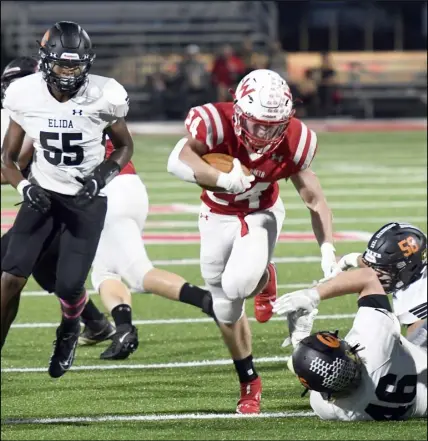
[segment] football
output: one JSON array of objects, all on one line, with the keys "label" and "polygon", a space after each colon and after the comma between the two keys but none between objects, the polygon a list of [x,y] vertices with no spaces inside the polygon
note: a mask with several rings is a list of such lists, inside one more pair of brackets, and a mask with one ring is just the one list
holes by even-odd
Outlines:
[{"label": "football", "polygon": [[[208,153],[204,155],[203,154],[202,159],[210,165],[220,171],[225,173],[229,173],[233,167],[233,161],[234,157],[226,154],[220,153]],[[245,175],[249,176],[251,174],[249,169],[241,163],[241,165]]]}]

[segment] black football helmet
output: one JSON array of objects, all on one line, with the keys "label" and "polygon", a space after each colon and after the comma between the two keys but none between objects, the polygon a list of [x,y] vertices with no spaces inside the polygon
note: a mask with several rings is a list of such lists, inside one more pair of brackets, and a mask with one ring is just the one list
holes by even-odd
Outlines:
[{"label": "black football helmet", "polygon": [[323,331],[311,335],[302,340],[292,354],[292,362],[294,371],[301,383],[306,389],[302,396],[309,390],[320,392],[324,399],[328,400],[349,395],[354,390],[359,386],[361,380],[362,362],[357,353],[360,349],[358,344],[352,347],[345,341],[338,337],[338,330],[334,333]]},{"label": "black football helmet", "polygon": [[68,21],[60,21],[46,31],[40,45],[39,51],[41,60],[40,68],[43,73],[43,77],[48,84],[54,87],[60,92],[69,95],[75,94],[82,86],[86,80],[95,57],[92,47],[91,41],[87,33],[81,26],[76,23]]},{"label": "black football helmet", "polygon": [[362,257],[364,263],[375,270],[383,287],[387,293],[393,293],[399,289],[403,289],[421,277],[427,264],[427,239],[423,232],[410,224],[394,222],[385,225],[376,232],[368,242],[367,248]]},{"label": "black football helmet", "polygon": [[39,70],[39,61],[34,58],[25,56],[16,58],[9,63],[5,68],[1,76],[1,101],[3,102],[5,92],[11,82],[17,79],[34,73]]}]

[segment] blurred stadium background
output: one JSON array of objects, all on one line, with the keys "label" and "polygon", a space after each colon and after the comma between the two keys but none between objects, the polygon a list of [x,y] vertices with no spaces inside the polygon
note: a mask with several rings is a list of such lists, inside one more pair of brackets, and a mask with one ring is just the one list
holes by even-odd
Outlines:
[{"label": "blurred stadium background", "polygon": [[146,1],[63,1],[1,1],[2,67],[16,55],[37,55],[36,41],[55,21],[67,19],[78,22],[88,31],[96,48],[97,58],[92,72],[114,77],[124,85],[130,93],[131,103],[130,119],[147,121],[182,120],[191,106],[209,101],[229,99],[228,88],[233,87],[246,72],[255,68],[268,67],[285,76],[292,87],[295,97],[303,100],[298,115],[308,117],[323,117],[386,118],[426,116],[426,74],[427,3],[423,1],[312,1],[160,1],[156,2]]}]

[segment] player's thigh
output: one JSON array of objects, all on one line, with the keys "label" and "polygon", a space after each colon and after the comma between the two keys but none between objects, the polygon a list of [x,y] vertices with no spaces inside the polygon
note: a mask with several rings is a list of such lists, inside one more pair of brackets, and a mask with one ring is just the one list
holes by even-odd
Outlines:
[{"label": "player's thigh", "polygon": [[135,221],[140,229],[143,229],[148,213],[149,205],[147,192],[146,188],[138,175],[127,174],[125,175],[119,175],[108,184],[104,191],[108,199],[108,207],[106,217],[106,223],[111,219],[114,219],[126,217]]},{"label": "player's thigh", "polygon": [[21,277],[27,278],[29,277],[40,254],[54,228],[54,221],[51,213],[45,215],[31,208],[25,203],[20,207],[9,237],[4,257],[2,259],[2,271]]},{"label": "player's thigh", "polygon": [[32,274],[35,280],[40,286],[44,290],[51,293],[55,291],[56,283],[56,273],[59,256],[59,249],[61,233],[62,232],[58,231],[54,233],[53,238],[49,245],[43,250],[34,267]]},{"label": "player's thigh", "polygon": [[55,292],[60,296],[67,293],[80,294],[94,259],[104,224],[107,207],[107,198],[103,197],[97,197],[86,207],[77,207],[71,199],[63,204],[63,215],[68,216],[60,239],[58,265],[57,266],[57,282]]},{"label": "player's thigh", "polygon": [[224,290],[228,297],[232,299],[239,298],[246,298],[254,292],[263,275],[270,260],[271,260],[284,218],[284,213],[282,202],[273,206],[273,209],[260,211],[246,216],[245,219],[248,229],[247,235],[237,235],[233,245],[232,251],[225,270],[222,277],[222,285]]},{"label": "player's thigh", "polygon": [[207,283],[215,285],[220,283],[222,274],[230,255],[235,237],[239,233],[241,226],[239,219],[235,216],[228,216],[211,213],[206,205],[202,204],[199,216],[200,246],[200,264],[202,276]]},{"label": "player's thigh", "polygon": [[143,280],[146,273],[152,269],[153,265],[148,257],[142,240],[140,227],[135,220],[125,217],[117,217],[119,218],[109,219],[104,228],[93,264],[92,275],[92,283],[95,290],[99,290],[99,287],[102,282],[109,279],[121,280],[122,279],[128,284],[130,288],[139,291],[144,291]]},{"label": "player's thigh", "polygon": [[[12,228],[11,228],[2,236],[0,240],[1,242],[1,260],[3,263],[4,256],[5,258],[6,253],[10,240],[12,233]],[[2,267],[3,269],[3,265],[2,263]]]}]

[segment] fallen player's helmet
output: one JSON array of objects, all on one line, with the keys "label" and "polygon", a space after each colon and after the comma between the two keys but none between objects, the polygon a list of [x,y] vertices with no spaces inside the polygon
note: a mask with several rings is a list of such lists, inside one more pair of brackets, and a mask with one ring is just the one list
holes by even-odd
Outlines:
[{"label": "fallen player's helmet", "polygon": [[40,45],[39,51],[41,59],[41,64],[40,68],[43,73],[43,77],[48,84],[54,87],[59,91],[65,94],[75,94],[85,82],[92,64],[95,58],[91,41],[87,33],[81,26],[76,23],[68,21],[60,21],[46,31]]},{"label": "fallen player's helmet", "polygon": [[30,57],[24,56],[22,57],[18,57],[11,61],[5,68],[1,76],[1,100],[3,101],[6,90],[11,83],[15,80],[34,73],[39,70],[39,62],[37,59]]},{"label": "fallen player's helmet", "polygon": [[364,263],[375,270],[378,275],[380,281],[386,292],[392,293],[400,289],[405,288],[422,276],[427,264],[427,239],[423,232],[410,224],[394,222],[385,225],[376,232],[368,242],[367,248],[362,257]]},{"label": "fallen player's helmet", "polygon": [[334,333],[323,331],[311,335],[302,340],[292,354],[292,366],[294,371],[302,385],[306,388],[305,393],[309,390],[320,392],[324,399],[328,400],[349,395],[354,390],[357,388],[361,380],[362,362],[357,353],[359,345],[352,347],[345,341],[338,337],[338,330]]},{"label": "fallen player's helmet", "polygon": [[279,145],[284,138],[286,129],[294,114],[293,99],[288,84],[280,75],[273,71],[265,69],[258,69],[247,74],[239,83],[234,94],[234,108],[233,121],[235,134],[242,141],[244,145],[256,152],[261,153],[266,149],[270,152]]}]

